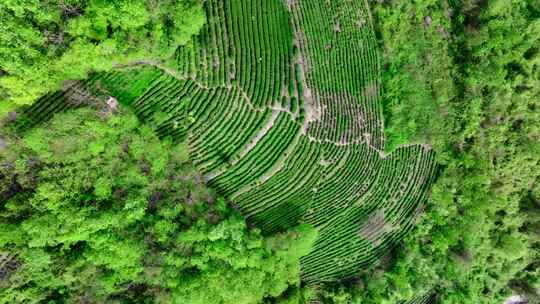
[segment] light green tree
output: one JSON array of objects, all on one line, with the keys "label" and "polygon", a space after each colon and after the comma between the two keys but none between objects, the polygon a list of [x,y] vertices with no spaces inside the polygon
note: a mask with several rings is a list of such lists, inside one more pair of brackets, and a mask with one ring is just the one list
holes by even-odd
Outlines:
[{"label": "light green tree", "polygon": [[10,257],[10,263],[0,265],[0,303],[55,302],[78,303],[82,302],[187,303],[258,303],[269,297],[277,297],[290,288],[300,288],[300,257],[308,253],[316,237],[316,231],[308,226],[300,226],[292,230],[264,238],[257,229],[248,229],[243,218],[222,199],[203,186],[202,179],[189,163],[185,145],[175,145],[158,139],[150,127],[140,124],[137,118],[129,113],[112,114],[88,109],[81,109],[55,116],[47,125],[39,126],[23,134],[11,133],[1,135],[6,145],[0,152],[0,255]]},{"label": "light green tree", "polygon": [[0,18],[2,25],[0,29],[0,117],[19,105],[31,103],[44,94],[61,88],[63,81],[74,79],[83,79],[92,71],[108,71],[116,64],[127,64],[143,60],[151,60],[156,61],[170,57],[180,45],[186,44],[192,35],[196,34],[205,22],[205,18],[201,0],[159,0],[155,1],[145,0],[100,1],[96,0],[25,0],[21,1],[1,1],[0,6]]}]

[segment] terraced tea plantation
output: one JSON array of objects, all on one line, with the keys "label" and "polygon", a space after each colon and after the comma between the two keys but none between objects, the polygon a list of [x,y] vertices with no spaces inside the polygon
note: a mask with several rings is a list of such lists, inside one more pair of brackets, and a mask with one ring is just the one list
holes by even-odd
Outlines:
[{"label": "terraced tea plantation", "polygon": [[353,276],[375,262],[401,240],[415,222],[435,175],[434,154],[427,145],[418,144],[399,147],[390,153],[385,153],[378,51],[367,2],[347,0],[211,0],[206,2],[207,23],[201,34],[189,45],[178,50],[175,59],[168,63],[145,62],[110,73],[95,75],[83,82],[76,82],[68,89],[44,97],[27,111],[33,123],[43,121],[53,113],[77,106],[81,96],[92,95],[114,96],[122,103],[131,106],[141,118],[154,125],[159,135],[178,141],[187,139],[193,163],[204,173],[208,184],[231,200],[249,221],[268,234],[304,222],[319,228],[319,237],[311,253],[303,258],[303,280],[309,283],[338,280]]}]

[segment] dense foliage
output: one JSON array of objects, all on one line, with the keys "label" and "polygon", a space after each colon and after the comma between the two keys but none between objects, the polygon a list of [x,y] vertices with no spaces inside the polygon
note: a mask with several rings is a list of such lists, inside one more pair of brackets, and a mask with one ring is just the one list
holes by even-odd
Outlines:
[{"label": "dense foliage", "polygon": [[2,25],[0,29],[0,114],[4,114],[18,105],[31,103],[45,93],[59,89],[64,80],[85,78],[90,71],[99,71],[110,70],[114,64],[126,64],[142,60],[156,60],[170,57],[179,45],[185,44],[193,34],[197,33],[204,22],[205,18],[201,2],[197,0],[159,0],[155,1],[145,0],[99,1],[95,0],[58,0],[54,1],[32,0],[23,1],[1,1],[0,6],[0,18]]},{"label": "dense foliage", "polygon": [[[81,104],[84,96],[115,96],[120,103],[130,106],[140,119],[154,126],[159,137],[169,137],[176,141],[188,140],[192,163],[203,174],[208,185],[230,200],[247,219],[267,235],[304,222],[320,229],[314,250],[302,259],[302,278],[307,283],[343,279],[372,264],[391,247],[396,245],[414,223],[420,203],[425,200],[436,173],[435,152],[424,144],[409,145],[389,154],[383,154],[384,142],[378,67],[377,43],[372,26],[368,26],[369,5],[357,0],[352,8],[344,2],[319,0],[288,5],[280,0],[208,0],[204,6],[209,20],[190,45],[178,49],[176,65],[146,65],[93,74],[86,81],[79,81],[62,91],[48,94],[26,109],[17,111],[30,126],[56,113]],[[292,36],[297,30],[306,33],[305,43]],[[301,29],[295,28],[291,23],[302,23]],[[311,63],[302,68],[301,59]],[[338,22],[328,16],[340,16]],[[253,24],[261,25],[249,31]],[[335,39],[331,46],[325,42]]]},{"label": "dense foliage", "polygon": [[248,229],[242,217],[221,198],[214,195],[205,187],[202,179],[187,161],[186,147],[159,140],[150,128],[139,123],[137,118],[129,113],[113,114],[111,109],[106,108],[99,111],[84,109],[56,115],[53,120],[21,135],[16,133],[3,134],[0,150],[0,274],[0,303],[37,302],[94,303],[98,302],[171,303],[258,303],[266,297],[277,297],[290,287],[299,287],[300,257],[308,253],[316,236],[315,229],[304,226],[264,239],[256,229]]},{"label": "dense foliage", "polygon": [[[315,297],[323,303],[347,304],[358,303],[500,303],[511,294],[526,295],[531,303],[540,303],[540,111],[540,4],[535,0],[421,0],[411,1],[383,0],[370,3],[382,50],[385,146],[389,151],[411,148],[410,143],[427,143],[436,150],[441,169],[422,218],[404,242],[373,266],[344,283],[300,285],[300,257],[309,253],[317,233],[307,225],[264,239],[257,229],[249,229],[238,213],[204,187],[202,177],[191,167],[184,146],[158,140],[151,130],[126,113],[119,115],[111,109],[81,110],[57,116],[48,126],[0,136],[0,302],[46,301],[67,302],[304,303]],[[312,182],[296,188],[306,195],[303,201],[293,190],[301,174],[285,174],[275,182],[265,175],[261,184],[253,172],[272,172],[279,158],[306,118],[303,87],[306,76],[324,83],[338,79],[327,88],[354,87],[358,80],[352,70],[364,70],[360,64],[342,64],[360,58],[349,53],[371,52],[369,65],[378,70],[369,28],[364,26],[368,12],[339,1],[288,1],[290,21],[281,1],[266,2],[244,1],[206,1],[209,23],[193,47],[181,48],[172,68],[146,70],[125,78],[123,73],[103,74],[103,84],[97,75],[88,83],[103,90],[107,79],[119,86],[102,93],[131,101],[140,116],[149,120],[161,136],[186,136],[176,115],[187,109],[199,109],[189,121],[201,134],[194,143],[194,162],[210,164],[210,156],[222,152],[219,173],[210,184],[227,194],[239,193],[236,182],[249,181],[261,191],[260,202],[242,194],[242,205],[269,212],[255,218],[260,225],[285,223],[298,219],[288,198],[304,202],[324,198],[323,213],[347,201],[338,195],[352,196],[356,181],[345,170],[363,171],[347,157],[333,163],[320,162],[309,141],[290,152],[286,170],[327,175],[326,166],[331,164],[333,183]],[[89,71],[106,71],[116,65],[167,58],[199,29],[204,20],[200,1],[26,1],[5,1],[0,4],[0,115],[62,85],[64,79],[84,78]],[[282,75],[295,75],[288,92],[295,95],[272,120],[264,143],[252,149],[261,157],[238,157],[238,150],[268,113],[252,109],[253,103],[274,100],[281,83],[261,78]],[[309,265],[324,274],[339,268],[352,252],[359,253],[352,238],[327,231],[325,244],[315,251],[329,263],[312,260]],[[337,125],[320,125],[323,135],[350,123],[338,107],[341,103],[330,103],[325,119],[340,121]],[[50,104],[33,108],[36,118],[55,112],[69,90],[44,100]],[[258,30],[244,31],[269,12],[275,13]],[[150,116],[157,107],[169,111],[170,117]],[[376,98],[378,86],[371,86],[364,97]],[[304,76],[304,58],[316,58]],[[332,246],[343,251],[343,260],[332,255]],[[247,105],[226,94],[241,94]],[[382,146],[382,132],[372,144]],[[354,215],[350,223],[365,221]],[[386,187],[374,187],[386,196]],[[301,58],[295,65],[292,54]],[[184,94],[192,88],[197,94]]]},{"label": "dense foliage", "polygon": [[387,131],[392,147],[410,141],[427,141],[437,149],[439,162],[444,165],[440,178],[434,187],[423,220],[396,254],[396,260],[388,267],[380,267],[363,276],[356,285],[328,287],[323,293],[329,303],[394,303],[428,293],[436,295],[439,303],[502,303],[511,293],[526,295],[531,303],[539,303],[540,281],[540,213],[540,114],[538,110],[540,105],[540,6],[537,1],[387,1],[375,5],[374,12],[386,56],[384,75]]}]

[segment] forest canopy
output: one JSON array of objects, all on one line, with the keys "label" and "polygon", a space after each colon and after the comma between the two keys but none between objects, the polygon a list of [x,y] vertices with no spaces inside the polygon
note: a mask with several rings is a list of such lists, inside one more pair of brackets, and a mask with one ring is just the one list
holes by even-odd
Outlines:
[{"label": "forest canopy", "polygon": [[2,263],[0,282],[0,303],[36,302],[58,302],[77,303],[94,302],[171,303],[259,303],[266,297],[277,297],[290,288],[297,289],[300,283],[300,257],[308,253],[317,234],[312,227],[304,225],[264,239],[258,229],[248,229],[242,216],[221,198],[205,187],[202,177],[190,165],[185,145],[159,140],[149,126],[141,125],[136,117],[128,112],[114,114],[106,108],[101,110],[80,109],[55,116],[46,126],[39,126],[23,134],[12,133],[2,134],[0,157],[0,257]]},{"label": "forest canopy", "polygon": [[53,1],[26,0],[22,1],[0,1],[0,18],[2,25],[0,29],[0,115],[4,115],[19,105],[30,104],[44,94],[61,88],[63,80],[84,79],[90,72],[111,70],[114,65],[131,63],[143,60],[160,60],[168,58],[173,55],[178,46],[186,44],[192,35],[196,34],[205,22],[205,15],[200,0],[134,0],[110,1],[88,0],[57,0]]},{"label": "forest canopy", "polygon": [[442,166],[440,176],[434,185],[422,219],[400,248],[389,254],[387,261],[360,275],[358,281],[365,285],[362,289],[353,284],[327,286],[323,294],[327,303],[397,303],[402,300],[419,299],[408,303],[425,303],[422,299],[431,299],[429,303],[459,304],[464,303],[503,303],[511,294],[523,296],[530,303],[540,303],[540,157],[540,51],[540,3],[536,1],[383,1],[372,6],[384,55],[384,71],[385,133],[392,148],[411,141],[427,142],[436,149],[438,161]]}]

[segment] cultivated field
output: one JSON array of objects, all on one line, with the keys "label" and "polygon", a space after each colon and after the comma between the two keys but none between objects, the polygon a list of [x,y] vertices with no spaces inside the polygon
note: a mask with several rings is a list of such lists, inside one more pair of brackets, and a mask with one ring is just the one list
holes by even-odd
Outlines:
[{"label": "cultivated field", "polygon": [[425,144],[403,146],[385,153],[378,51],[368,7],[364,1],[292,0],[210,0],[205,3],[208,21],[201,34],[189,45],[178,50],[172,62],[140,62],[112,73],[95,75],[83,82],[74,82],[63,91],[46,96],[25,112],[33,123],[45,120],[53,113],[78,105],[85,95],[113,95],[123,104],[131,105],[139,116],[153,125],[160,136],[188,142],[193,163],[202,171],[209,185],[230,199],[254,225],[268,234],[305,221],[319,228],[319,237],[311,253],[302,259],[304,282],[333,281],[349,277],[375,262],[401,240],[419,214],[436,172],[434,153]]}]

